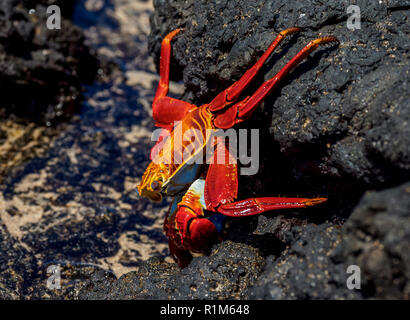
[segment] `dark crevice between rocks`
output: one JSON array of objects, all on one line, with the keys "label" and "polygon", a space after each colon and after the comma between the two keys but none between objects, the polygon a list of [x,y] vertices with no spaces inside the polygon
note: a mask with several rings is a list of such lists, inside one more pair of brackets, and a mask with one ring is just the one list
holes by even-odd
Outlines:
[{"label": "dark crevice between rocks", "polygon": [[397,11],[406,11],[410,9],[410,5],[402,5],[404,6],[397,5],[399,6],[395,6],[393,7],[387,8],[387,12],[389,13]]}]

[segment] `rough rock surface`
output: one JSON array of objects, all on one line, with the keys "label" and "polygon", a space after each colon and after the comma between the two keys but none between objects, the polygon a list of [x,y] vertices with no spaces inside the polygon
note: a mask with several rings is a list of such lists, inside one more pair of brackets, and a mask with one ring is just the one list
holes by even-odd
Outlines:
[{"label": "rough rock surface", "polygon": [[394,185],[409,179],[410,153],[409,112],[409,53],[410,41],[408,23],[409,1],[355,1],[361,10],[361,29],[352,31],[347,28],[347,8],[352,1],[280,1],[265,0],[257,1],[204,1],[179,1],[157,0],[153,2],[156,9],[151,21],[150,49],[158,63],[161,39],[171,30],[182,26],[186,30],[173,42],[174,80],[182,76],[186,90],[185,99],[199,104],[209,102],[215,95],[238,79],[258,58],[279,31],[295,26],[303,27],[303,32],[286,43],[273,57],[270,64],[261,72],[260,81],[271,77],[308,42],[318,36],[332,34],[342,42],[338,49],[318,49],[307,62],[302,63],[264,103],[264,110],[249,127],[261,127],[266,124],[266,115],[272,119],[269,129],[273,139],[292,162],[294,180],[304,176],[335,178],[339,181],[354,180],[355,184],[376,185]]},{"label": "rough rock surface", "polygon": [[[146,46],[146,38],[149,31],[148,18],[152,8],[149,2],[133,1],[117,3],[114,11],[89,9],[79,4],[74,11],[74,21],[81,21],[84,33],[102,61],[113,61],[103,65],[98,73],[98,82],[86,88],[80,113],[69,120],[54,127],[48,127],[33,123],[28,124],[15,121],[11,116],[2,122],[0,156],[8,165],[1,171],[0,198],[1,243],[0,254],[0,292],[3,297],[28,299],[37,298],[71,299],[76,287],[96,271],[104,270],[117,276],[135,269],[139,262],[153,256],[164,258],[168,256],[166,239],[162,232],[162,225],[167,204],[153,204],[146,200],[139,201],[135,196],[135,187],[147,164],[151,130],[153,126],[150,111],[157,77],[154,66],[149,61]],[[53,290],[47,288],[47,269],[53,264],[61,269],[61,289]],[[111,25],[112,20],[117,21],[117,25]]]},{"label": "rough rock surface", "polygon": [[[75,26],[66,18],[72,13],[74,1],[48,0],[39,1],[25,0],[3,0],[0,4],[0,85],[2,89],[2,98],[0,106],[0,116],[14,114],[23,118],[37,121],[43,124],[51,125],[55,120],[73,112],[78,105],[81,97],[82,84],[89,83],[94,79],[97,69],[97,60],[84,43],[85,39],[82,30]],[[61,29],[49,30],[46,24],[47,19],[50,15],[46,14],[48,5],[59,5],[63,17],[61,23]]]},{"label": "rough rock surface", "polygon": [[342,261],[348,265],[355,264],[361,267],[362,284],[364,296],[388,299],[410,299],[410,272],[409,268],[410,254],[409,244],[410,240],[410,182],[397,187],[376,192],[367,192],[361,200],[346,223],[343,227],[343,242],[335,255],[336,261]]},{"label": "rough rock surface", "polygon": [[356,299],[360,298],[359,293],[346,289],[346,270],[343,264],[335,265],[331,257],[341,241],[340,227],[334,225],[329,223],[324,223],[320,225],[309,224],[302,226],[294,226],[288,231],[285,234],[284,240],[287,247],[279,257],[270,255],[266,260],[266,265],[263,272],[254,286],[249,289],[249,298],[254,299],[272,299],[276,300],[283,299]]},{"label": "rough rock surface", "polygon": [[101,272],[80,290],[77,297],[81,299],[213,299],[240,299],[246,298],[246,289],[254,283],[263,266],[263,259],[257,249],[230,241],[226,241],[223,245],[217,245],[209,257],[205,256],[195,259],[188,267],[181,271],[175,264],[170,264],[153,258],[140,264],[137,270],[126,274],[116,281],[107,281],[101,280],[105,275]]},{"label": "rough rock surface", "polygon": [[[380,280],[376,272],[366,271],[368,287],[359,294],[346,290],[346,267],[350,264],[361,264],[353,249],[361,224],[354,218],[362,203],[355,210],[342,235],[338,226],[347,218],[366,190],[381,189],[398,185],[409,180],[410,150],[410,92],[409,88],[410,70],[409,52],[410,42],[408,23],[410,5],[408,1],[355,1],[361,10],[361,29],[352,31],[347,26],[349,1],[214,1],[178,1],[156,0],[151,22],[150,49],[158,66],[161,38],[174,28],[183,27],[185,31],[173,41],[173,75],[175,80],[183,79],[185,90],[184,99],[197,104],[207,103],[219,92],[234,82],[254,63],[279,31],[294,26],[303,27],[301,34],[283,43],[247,94],[273,75],[310,40],[316,37],[331,34],[341,40],[338,48],[320,48],[298,67],[272,94],[245,127],[260,128],[262,144],[260,173],[255,177],[242,178],[242,195],[296,194],[329,196],[328,205],[285,220],[294,237],[286,240],[277,227],[273,233],[287,248],[278,256],[268,255],[264,272],[249,295],[256,298],[326,298],[393,297],[408,298],[406,286],[406,268],[399,263],[409,261],[405,247],[396,246],[398,258],[387,249],[387,261],[395,266],[386,271],[386,279],[396,279],[391,282]],[[385,207],[394,222],[396,214],[403,218],[402,225],[389,235],[396,244],[402,242],[408,248],[409,240],[401,238],[407,234],[409,217],[401,214],[407,203],[393,188],[382,192],[396,207]],[[380,218],[372,216],[365,219],[367,228],[380,224]],[[382,243],[388,232],[384,229],[371,238]],[[343,259],[333,257],[335,251],[339,244],[344,249]],[[267,225],[279,226],[282,219],[275,217]],[[312,279],[313,286],[305,279]],[[261,227],[261,218],[256,230]],[[300,241],[305,243],[300,250]]]},{"label": "rough rock surface", "polygon": [[[14,148],[13,157],[0,155],[10,163],[8,170],[0,171],[0,298],[117,299],[334,299],[409,298],[409,183],[409,72],[408,1],[356,1],[362,11],[362,29],[353,31],[346,28],[348,1],[254,1],[156,0],[151,22],[150,51],[157,65],[162,37],[172,29],[183,26],[186,30],[173,41],[172,75],[174,80],[184,79],[185,91],[178,90],[184,99],[198,104],[209,101],[218,92],[239,78],[264,50],[280,30],[297,25],[305,28],[300,35],[286,41],[263,70],[250,92],[265,79],[269,78],[305,44],[318,35],[333,34],[341,40],[341,46],[320,49],[296,69],[242,128],[260,128],[261,153],[259,174],[240,178],[240,197],[277,195],[286,196],[329,196],[327,205],[300,210],[290,210],[228,221],[223,242],[215,246],[209,256],[195,258],[182,272],[169,260],[166,239],[161,231],[166,205],[135,199],[133,190],[147,163],[152,123],[150,108],[158,78],[146,50],[148,38],[148,16],[153,11],[149,2],[133,0],[105,0],[105,6],[98,6],[99,1],[85,1],[77,5],[73,15],[85,32],[87,40],[97,51],[98,55],[119,65],[102,68],[98,82],[87,88],[80,116],[46,134],[33,124],[28,135],[22,134],[18,123],[7,120],[8,131],[0,131],[0,147],[27,144],[26,148]],[[360,265],[362,282],[361,290],[347,290],[347,266]],[[47,268],[52,265],[61,267],[62,289],[47,289]],[[29,152],[32,160],[19,162]]]},{"label": "rough rock surface", "polygon": [[19,299],[22,295],[26,294],[34,274],[37,270],[34,257],[27,249],[23,247],[12,237],[10,235],[4,225],[0,223],[0,247],[1,251],[0,260],[0,270],[1,274],[0,289],[0,300],[9,299]]}]

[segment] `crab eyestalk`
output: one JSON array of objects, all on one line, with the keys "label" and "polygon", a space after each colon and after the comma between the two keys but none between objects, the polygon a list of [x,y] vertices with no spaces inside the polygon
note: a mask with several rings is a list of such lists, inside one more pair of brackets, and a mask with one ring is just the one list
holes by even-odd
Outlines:
[{"label": "crab eyestalk", "polygon": [[158,181],[154,180],[149,186],[145,187],[145,188],[140,185],[137,186],[137,190],[140,196],[148,198],[153,201],[156,202],[160,202],[162,199],[161,188],[162,190],[162,181]]}]

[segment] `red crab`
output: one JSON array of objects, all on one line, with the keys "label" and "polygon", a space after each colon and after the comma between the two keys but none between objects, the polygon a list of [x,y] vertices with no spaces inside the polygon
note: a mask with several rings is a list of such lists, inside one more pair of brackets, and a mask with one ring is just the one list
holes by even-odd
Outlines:
[{"label": "red crab", "polygon": [[[192,253],[206,253],[212,245],[218,241],[224,216],[238,217],[258,214],[271,210],[312,206],[324,202],[326,198],[282,198],[276,197],[254,198],[236,201],[238,189],[237,168],[236,157],[230,154],[229,148],[223,140],[209,138],[208,130],[227,129],[249,118],[263,100],[288,73],[321,44],[339,42],[335,37],[323,37],[311,41],[272,78],[261,85],[253,95],[238,100],[241,94],[254,78],[274,50],[286,36],[298,32],[300,28],[290,28],[280,33],[261,57],[237,82],[217,95],[210,103],[199,107],[183,101],[168,97],[171,41],[182,29],[177,29],[168,34],[162,41],[160,68],[160,80],[153,104],[153,115],[156,125],[163,128],[162,139],[158,141],[151,154],[151,162],[145,172],[137,189],[139,194],[154,201],[161,201],[164,195],[175,197],[171,205],[164,224],[164,230],[169,240],[170,253],[182,269],[192,260]],[[210,145],[214,153],[214,162],[209,165],[209,158],[202,162],[194,160],[204,156],[202,151]],[[191,139],[181,139],[177,137],[185,136],[189,132],[195,132],[196,145]],[[188,156],[181,161],[176,161],[177,154],[182,154],[189,149]],[[223,156],[225,162],[216,161],[218,154]]]}]

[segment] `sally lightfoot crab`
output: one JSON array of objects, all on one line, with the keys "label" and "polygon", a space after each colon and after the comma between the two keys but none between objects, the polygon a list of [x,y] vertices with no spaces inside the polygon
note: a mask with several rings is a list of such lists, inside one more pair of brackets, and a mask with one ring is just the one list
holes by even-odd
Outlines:
[{"label": "sally lightfoot crab", "polygon": [[[171,45],[171,41],[182,29],[177,29],[168,34],[162,41],[160,67],[160,80],[153,104],[153,115],[156,125],[162,128],[161,138],[151,152],[151,162],[145,172],[137,189],[139,194],[154,201],[161,201],[164,194],[174,198],[164,223],[164,230],[169,240],[170,253],[181,267],[185,267],[190,261],[193,253],[206,253],[212,245],[218,241],[224,216],[238,217],[259,214],[270,210],[307,207],[325,202],[327,198],[289,198],[275,197],[253,198],[235,201],[238,193],[237,160],[223,139],[211,139],[208,132],[220,129],[228,129],[250,117],[254,111],[284,77],[321,44],[338,43],[337,39],[331,36],[319,38],[311,41],[272,78],[261,85],[254,94],[239,100],[242,93],[249,85],[270,55],[286,36],[298,32],[300,28],[290,28],[281,32],[255,64],[235,83],[220,93],[209,103],[199,107],[183,101],[168,97]],[[202,151],[210,146],[215,161],[192,161],[204,156]],[[196,131],[196,144],[190,139],[179,139],[189,131]],[[189,148],[188,157],[181,157]],[[221,156],[226,161],[216,161]],[[184,159],[176,162],[176,157]]]}]

